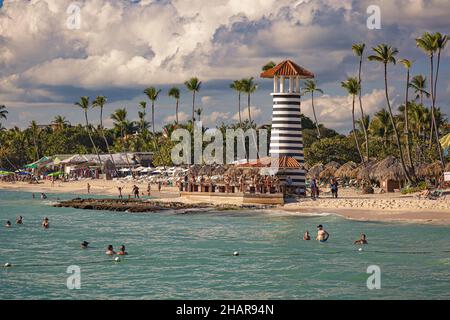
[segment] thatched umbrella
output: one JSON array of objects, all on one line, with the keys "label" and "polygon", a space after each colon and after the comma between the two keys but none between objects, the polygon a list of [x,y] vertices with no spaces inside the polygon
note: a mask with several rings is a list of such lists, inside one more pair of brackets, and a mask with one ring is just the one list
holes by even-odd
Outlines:
[{"label": "thatched umbrella", "polygon": [[383,160],[377,163],[373,170],[373,178],[379,181],[384,180],[389,180],[402,181],[406,179],[406,178],[399,160],[392,156],[388,156]]},{"label": "thatched umbrella", "polygon": [[324,166],[324,170],[319,173],[319,178],[322,179],[328,179],[332,178],[337,170],[340,166],[340,164],[334,161],[331,161]]},{"label": "thatched umbrella", "polygon": [[427,164],[418,164],[420,165],[416,165],[415,168],[417,178],[424,180],[424,179],[428,178],[428,174],[427,170],[428,166]]},{"label": "thatched umbrella", "polygon": [[324,168],[323,164],[319,163],[311,167],[307,171],[307,175],[306,173],[307,178],[311,179],[313,178],[317,178],[319,175],[324,169]]},{"label": "thatched umbrella", "polygon": [[368,181],[371,179],[373,179],[373,175],[375,167],[377,163],[374,161],[369,162],[364,164],[361,164],[351,171],[351,174],[359,180]]},{"label": "thatched umbrella", "polygon": [[443,174],[443,173],[440,161],[435,161],[435,162],[427,166],[425,170],[427,177],[432,178],[438,178],[442,176]]},{"label": "thatched umbrella", "polygon": [[336,178],[349,179],[355,179],[356,177],[356,172],[353,170],[357,168],[357,164],[354,162],[353,161],[349,161],[340,167],[335,171],[334,175]]}]

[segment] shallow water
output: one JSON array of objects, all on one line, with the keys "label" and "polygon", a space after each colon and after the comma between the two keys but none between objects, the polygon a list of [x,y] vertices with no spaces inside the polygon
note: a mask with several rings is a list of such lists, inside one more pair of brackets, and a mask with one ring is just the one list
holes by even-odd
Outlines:
[{"label": "shallow water", "polygon": [[[349,221],[332,215],[312,217],[285,216],[275,213],[249,212],[227,212],[180,215],[172,213],[156,213],[136,214],[54,208],[49,205],[57,196],[50,195],[48,201],[33,200],[30,193],[8,192],[0,191],[0,219],[2,226],[8,219],[14,223],[16,215],[24,216],[24,225],[11,228],[0,228],[0,265],[10,262],[13,268],[0,268],[0,299],[247,299],[450,299],[450,227]],[[326,244],[301,240],[303,232],[308,229],[313,232],[320,222],[332,236]],[[130,255],[117,264],[103,253],[108,244],[118,245],[125,244]],[[381,290],[369,290],[366,285],[367,269],[371,264],[381,267]],[[69,265],[78,265],[81,269],[81,290],[69,290],[66,285],[68,274],[66,270]],[[361,253],[352,243],[362,232],[367,233],[369,243]],[[44,231],[39,224],[45,215],[50,218],[50,229]],[[91,249],[83,250],[78,246],[84,240],[91,242]],[[233,251],[239,251],[240,256],[233,256]],[[63,199],[74,196],[57,195]]]}]

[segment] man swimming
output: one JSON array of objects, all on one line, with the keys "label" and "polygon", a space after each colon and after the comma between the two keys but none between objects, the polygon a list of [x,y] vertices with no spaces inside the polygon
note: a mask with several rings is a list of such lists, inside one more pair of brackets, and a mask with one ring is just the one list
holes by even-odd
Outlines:
[{"label": "man swimming", "polygon": [[85,241],[84,240],[81,244],[81,248],[83,249],[87,249],[89,244],[89,242]]},{"label": "man swimming", "polygon": [[12,226],[10,221],[7,221],[5,225],[6,228],[11,228]]},{"label": "man swimming", "polygon": [[48,229],[49,227],[49,219],[46,217],[45,217],[42,223],[42,227],[45,229]]},{"label": "man swimming", "polygon": [[128,253],[127,253],[124,245],[121,245],[120,248],[119,252],[116,254],[121,255],[128,255]]},{"label": "man swimming", "polygon": [[21,225],[23,224],[23,217],[22,216],[18,216],[16,219],[16,224]]},{"label": "man swimming", "polygon": [[111,256],[116,254],[116,252],[114,250],[112,245],[108,245],[107,250],[105,253],[107,254],[105,255],[109,255]]},{"label": "man swimming", "polygon": [[326,242],[330,236],[328,232],[324,230],[322,225],[318,225],[317,227],[318,229],[318,233],[316,239],[317,240],[321,242]]},{"label": "man swimming", "polygon": [[304,235],[303,238],[303,240],[307,241],[311,240],[311,238],[308,230],[307,230]]},{"label": "man swimming", "polygon": [[361,234],[360,239],[355,241],[354,244],[359,245],[368,244],[368,242],[366,238],[366,235],[365,234]]}]

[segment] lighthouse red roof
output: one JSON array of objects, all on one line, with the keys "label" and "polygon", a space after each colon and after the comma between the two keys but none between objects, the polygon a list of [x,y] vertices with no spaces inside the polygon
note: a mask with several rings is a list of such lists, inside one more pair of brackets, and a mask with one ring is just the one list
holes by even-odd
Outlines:
[{"label": "lighthouse red roof", "polygon": [[276,76],[287,76],[285,77],[294,76],[298,76],[304,79],[310,78],[314,78],[314,74],[290,60],[285,60],[274,67],[264,72],[259,75],[263,78],[273,78]]}]

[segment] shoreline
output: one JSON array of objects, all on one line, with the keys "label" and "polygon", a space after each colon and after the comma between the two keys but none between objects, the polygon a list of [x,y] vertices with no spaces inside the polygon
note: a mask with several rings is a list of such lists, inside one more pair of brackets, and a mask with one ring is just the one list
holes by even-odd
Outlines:
[{"label": "shoreline", "polygon": [[[349,220],[375,222],[427,224],[450,226],[450,200],[448,194],[446,199],[434,200],[420,200],[411,195],[407,196],[396,194],[359,195],[354,189],[342,189],[340,198],[333,199],[326,196],[314,201],[308,198],[301,199],[297,202],[287,203],[283,206],[276,206],[269,208],[262,206],[260,210],[264,212],[276,211],[287,215],[304,217],[319,216],[323,214],[332,214]],[[53,187],[49,181],[37,185],[19,182],[13,183],[0,182],[0,190],[36,193],[69,194],[76,198],[80,196],[118,196],[117,186],[124,187],[124,198],[126,199],[134,184],[138,185],[141,190],[147,190],[147,185],[139,184],[138,182],[126,181],[83,180],[63,183],[58,181]],[[171,203],[181,203],[192,206],[202,205],[202,203],[180,197],[177,189],[173,187],[163,187],[160,193],[152,191],[152,200]],[[236,205],[228,202],[223,203],[219,199],[211,205]],[[91,186],[91,194],[87,193],[86,186],[88,182]],[[152,185],[152,190],[156,190],[156,186]],[[242,210],[247,210],[246,206],[242,206]]]}]

